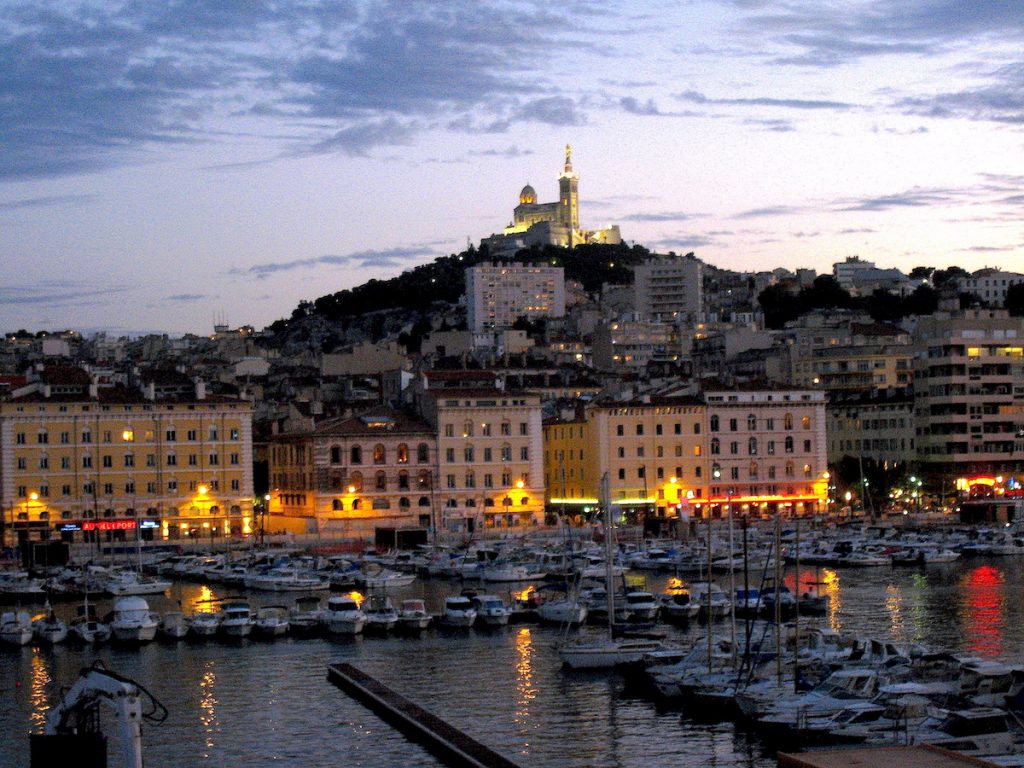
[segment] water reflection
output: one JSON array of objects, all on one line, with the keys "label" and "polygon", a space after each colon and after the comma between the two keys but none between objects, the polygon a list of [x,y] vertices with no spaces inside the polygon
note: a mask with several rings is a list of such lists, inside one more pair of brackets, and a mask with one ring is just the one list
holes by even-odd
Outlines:
[{"label": "water reflection", "polygon": [[885,609],[888,613],[890,626],[889,631],[891,638],[897,642],[904,642],[906,638],[903,615],[903,597],[900,589],[897,585],[889,583],[885,589]]},{"label": "water reflection", "polygon": [[210,605],[218,600],[213,590],[212,591],[208,585],[202,584],[197,591],[191,593],[191,599],[187,598],[185,603],[179,600],[179,604],[182,604],[182,610],[189,614],[198,612],[215,610],[217,607]]},{"label": "water reflection", "polygon": [[530,704],[536,697],[536,690],[533,677],[533,639],[530,629],[525,626],[518,630],[515,639],[516,665],[516,708],[514,720],[520,732],[525,738],[521,754],[529,754],[529,732]]},{"label": "water reflection", "polygon": [[46,656],[40,648],[33,648],[31,661],[29,703],[30,707],[29,721],[31,726],[31,730],[38,733],[43,731],[50,702],[47,694],[47,690],[52,681],[52,660]]},{"label": "water reflection", "polygon": [[829,597],[828,619],[830,628],[834,631],[839,632],[843,629],[840,617],[843,607],[839,573],[830,569],[823,569],[821,582],[819,588],[823,590],[824,595]]},{"label": "water reflection", "polygon": [[[215,749],[216,744],[214,736],[220,729],[220,724],[217,718],[216,709],[218,702],[214,689],[216,678],[214,670],[214,663],[211,659],[205,663],[204,670],[199,683],[200,690],[199,711],[199,718],[204,736],[204,745],[207,750]],[[203,758],[211,758],[210,752],[203,752]]]},{"label": "water reflection", "polygon": [[1004,575],[998,568],[986,565],[971,569],[963,578],[960,584],[964,587],[962,617],[965,633],[966,646],[971,651],[983,657],[996,658],[1004,652],[1003,630],[1005,625],[1005,616]]}]

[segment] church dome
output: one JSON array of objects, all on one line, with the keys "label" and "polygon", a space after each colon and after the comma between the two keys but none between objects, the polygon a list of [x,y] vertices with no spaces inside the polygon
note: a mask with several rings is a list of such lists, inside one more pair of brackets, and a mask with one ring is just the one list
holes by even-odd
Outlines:
[{"label": "church dome", "polygon": [[534,189],[531,185],[527,184],[521,191],[519,197],[519,204],[536,204],[537,200],[537,195]]}]

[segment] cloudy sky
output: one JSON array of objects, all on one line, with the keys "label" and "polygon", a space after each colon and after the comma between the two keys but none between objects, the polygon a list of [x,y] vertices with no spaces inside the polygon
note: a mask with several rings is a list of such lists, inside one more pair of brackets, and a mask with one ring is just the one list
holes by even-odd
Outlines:
[{"label": "cloudy sky", "polygon": [[584,227],[619,223],[626,238],[662,251],[693,251],[710,263],[736,269],[807,266],[828,271],[832,262],[855,254],[884,266],[1000,265],[1024,271],[1024,3],[1019,0],[721,0],[510,2],[347,2],[343,0],[85,0],[0,2],[0,328],[209,331],[214,315],[260,327],[290,312],[297,303],[457,251],[506,225],[523,183],[534,184],[542,201],[555,199],[564,144],[573,144]]}]

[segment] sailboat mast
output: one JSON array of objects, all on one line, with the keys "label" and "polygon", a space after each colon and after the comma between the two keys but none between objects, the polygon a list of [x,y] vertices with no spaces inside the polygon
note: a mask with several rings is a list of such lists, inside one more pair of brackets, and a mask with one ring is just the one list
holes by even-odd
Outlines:
[{"label": "sailboat mast", "polygon": [[800,577],[800,531],[799,518],[795,517],[795,577],[795,597],[794,630],[795,635],[794,646],[794,693],[799,693],[799,644],[800,640],[799,627],[800,585],[799,581]]},{"label": "sailboat mast", "polygon": [[608,627],[609,637],[613,636],[614,616],[613,568],[612,532],[613,528],[613,516],[610,498],[610,481],[607,471],[602,477],[601,490],[602,501],[605,508],[605,567],[606,599],[608,615]]}]

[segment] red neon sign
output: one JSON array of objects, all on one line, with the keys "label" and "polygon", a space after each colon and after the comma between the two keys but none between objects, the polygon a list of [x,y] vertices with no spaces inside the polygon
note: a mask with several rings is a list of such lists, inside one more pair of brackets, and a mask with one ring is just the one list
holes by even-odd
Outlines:
[{"label": "red neon sign", "polygon": [[113,520],[109,521],[83,521],[81,530],[86,531],[94,530],[103,531],[126,530],[133,530],[136,526],[136,521],[132,520]]}]

